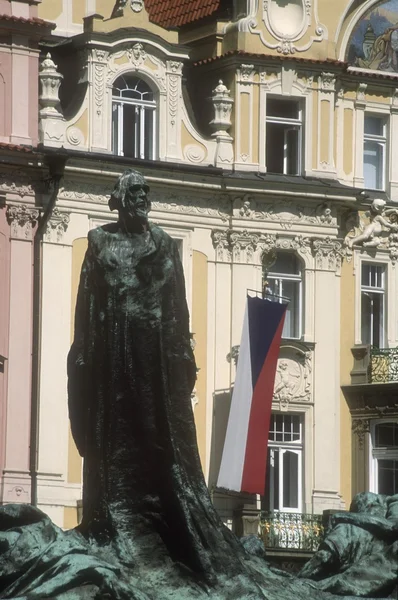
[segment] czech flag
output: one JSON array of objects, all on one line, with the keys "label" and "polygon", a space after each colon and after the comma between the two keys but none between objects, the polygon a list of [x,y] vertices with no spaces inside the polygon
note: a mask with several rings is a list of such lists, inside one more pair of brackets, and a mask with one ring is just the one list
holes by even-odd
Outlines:
[{"label": "czech flag", "polygon": [[217,487],[231,490],[264,495],[268,440],[274,384],[281,339],[287,304],[254,297],[248,297],[245,314],[235,382]]}]

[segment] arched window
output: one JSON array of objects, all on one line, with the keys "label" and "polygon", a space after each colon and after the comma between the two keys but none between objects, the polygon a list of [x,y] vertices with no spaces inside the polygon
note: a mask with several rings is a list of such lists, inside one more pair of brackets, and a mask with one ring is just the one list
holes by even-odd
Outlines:
[{"label": "arched window", "polygon": [[289,302],[287,309],[282,337],[298,339],[302,336],[302,274],[300,261],[295,254],[283,251],[278,253],[271,262],[267,254],[263,260],[263,285],[267,293],[277,299],[279,298],[281,302],[288,298]]},{"label": "arched window", "polygon": [[156,159],[156,112],[157,104],[152,90],[146,82],[132,75],[121,76],[115,81],[112,92],[112,141],[114,154],[133,158]]}]

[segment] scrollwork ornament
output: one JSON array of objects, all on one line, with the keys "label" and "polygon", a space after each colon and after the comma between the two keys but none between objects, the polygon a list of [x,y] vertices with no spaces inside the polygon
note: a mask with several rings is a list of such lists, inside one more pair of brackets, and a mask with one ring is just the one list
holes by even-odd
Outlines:
[{"label": "scrollwork ornament", "polygon": [[45,241],[50,242],[55,242],[59,243],[61,242],[70,222],[70,217],[69,213],[63,212],[56,208],[52,212],[51,216],[47,224],[46,232],[44,236]]}]

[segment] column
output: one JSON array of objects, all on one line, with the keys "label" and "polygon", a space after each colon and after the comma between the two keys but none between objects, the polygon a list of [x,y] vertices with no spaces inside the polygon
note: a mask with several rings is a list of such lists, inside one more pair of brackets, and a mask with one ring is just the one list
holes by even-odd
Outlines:
[{"label": "column", "polygon": [[32,268],[33,254],[33,231],[40,213],[35,207],[19,204],[7,206],[7,218],[11,227],[10,262],[10,307],[7,404],[6,412],[5,461],[3,473],[3,488],[0,500],[4,503],[25,503],[30,502],[31,493],[30,488],[29,453],[30,444],[31,408],[32,301],[33,283],[33,272]]}]

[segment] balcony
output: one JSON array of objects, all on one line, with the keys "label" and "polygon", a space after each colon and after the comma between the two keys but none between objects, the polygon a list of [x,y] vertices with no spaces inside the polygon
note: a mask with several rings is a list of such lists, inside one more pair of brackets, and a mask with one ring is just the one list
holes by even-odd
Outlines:
[{"label": "balcony", "polygon": [[388,383],[398,381],[398,348],[379,349],[375,348],[371,348],[370,352],[369,373],[369,379],[371,383]]},{"label": "balcony", "polygon": [[318,548],[324,534],[323,519],[322,515],[293,513],[273,512],[262,512],[260,519],[260,535],[267,550],[289,550],[299,552],[315,552]]}]

